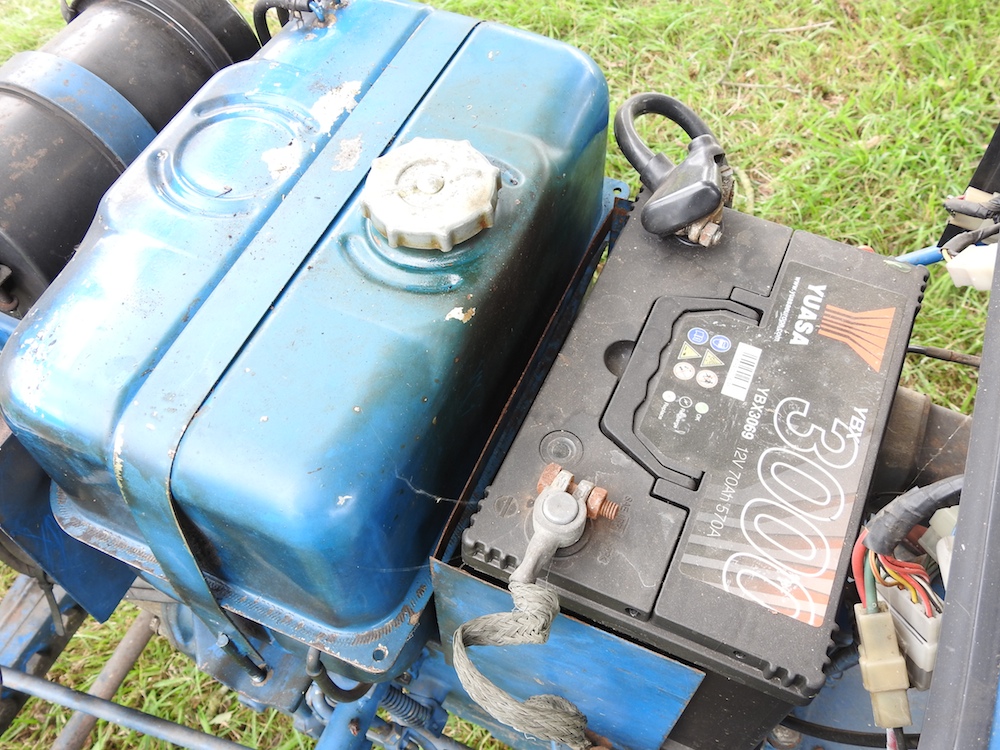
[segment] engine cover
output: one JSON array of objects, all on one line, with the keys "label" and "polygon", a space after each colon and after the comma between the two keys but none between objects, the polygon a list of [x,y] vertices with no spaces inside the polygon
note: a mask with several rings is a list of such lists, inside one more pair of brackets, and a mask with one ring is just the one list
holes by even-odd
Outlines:
[{"label": "engine cover", "polygon": [[[621,509],[614,520],[589,521],[581,542],[559,553],[541,577],[559,589],[561,606],[718,675],[706,680],[678,728],[678,739],[701,748],[705,737],[740,736],[749,748],[795,703],[805,702],[824,684],[824,664],[850,556],[926,271],[735,212],[726,212],[724,238],[710,250],[652,236],[637,221],[642,197],[463,541],[463,561],[488,576],[505,579],[521,560],[532,531],[531,510],[541,469],[551,461],[604,488]],[[707,724],[694,730],[687,722],[693,716]]]},{"label": "engine cover", "polygon": [[[9,425],[59,485],[52,503],[67,532],[142,571],[161,588],[227,630],[216,605],[338,655],[367,674],[387,671],[398,652],[391,633],[416,622],[429,594],[428,556],[453,498],[457,497],[560,295],[600,222],[608,105],[605,79],[588,58],[568,46],[515,30],[392,0],[356,0],[320,20],[294,21],[256,57],[213,78],[111,189],[76,256],[24,321],[0,357],[0,406]],[[362,215],[357,197],[373,159],[416,138],[467,140],[499,170],[501,183],[493,225],[447,253],[390,246]]]}]

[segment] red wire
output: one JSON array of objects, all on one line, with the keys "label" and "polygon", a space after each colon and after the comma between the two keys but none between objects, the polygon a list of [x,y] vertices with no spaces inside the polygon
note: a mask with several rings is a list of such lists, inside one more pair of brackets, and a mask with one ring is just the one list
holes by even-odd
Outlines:
[{"label": "red wire", "polygon": [[916,563],[905,562],[889,556],[879,555],[879,561],[885,566],[891,569],[913,587],[924,606],[925,612],[928,618],[932,618],[934,613],[933,606],[928,595],[921,585],[914,580],[918,577],[929,582],[929,576],[923,566]]},{"label": "red wire", "polygon": [[[913,587],[924,606],[927,617],[931,618],[934,614],[934,608],[927,593],[921,585],[913,579],[918,577],[929,582],[929,576],[924,567],[917,563],[908,562],[886,555],[877,555],[878,559],[886,568],[890,568]],[[864,556],[867,550],[862,543],[868,532],[866,528],[862,529],[852,551],[851,561],[852,571],[861,602],[863,607],[867,609],[867,604],[864,581]]]},{"label": "red wire", "polygon": [[864,557],[866,550],[863,545],[863,541],[867,534],[867,529],[863,527],[854,546],[851,559],[852,571],[862,606],[867,610],[867,604],[864,580]]},{"label": "red wire", "polygon": [[905,540],[915,548],[915,551],[922,553],[926,551],[920,541],[920,537],[927,531],[927,527],[922,525],[916,525],[906,536]]},{"label": "red wire", "polygon": [[924,605],[926,616],[929,618],[933,618],[934,614],[933,606],[928,595],[921,585],[912,580],[912,578],[907,577],[909,582],[913,585],[919,597]]},{"label": "red wire", "polygon": [[886,555],[879,555],[880,561],[888,567],[901,574],[907,574],[925,579],[929,582],[929,576],[925,568],[918,563],[908,562]]}]

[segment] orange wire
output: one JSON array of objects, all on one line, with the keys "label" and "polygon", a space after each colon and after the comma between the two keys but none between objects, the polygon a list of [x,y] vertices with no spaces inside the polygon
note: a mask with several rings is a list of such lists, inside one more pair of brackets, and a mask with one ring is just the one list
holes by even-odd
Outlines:
[{"label": "orange wire", "polygon": [[869,550],[867,554],[868,558],[868,563],[877,582],[887,587],[900,586],[892,579],[886,579],[886,573],[885,568],[880,565],[881,561],[878,555],[873,550]]},{"label": "orange wire", "polygon": [[911,576],[923,578],[929,582],[929,575],[924,567],[918,563],[906,562],[890,556],[880,554],[879,558],[883,565],[888,569],[890,568],[900,573],[907,574]]}]

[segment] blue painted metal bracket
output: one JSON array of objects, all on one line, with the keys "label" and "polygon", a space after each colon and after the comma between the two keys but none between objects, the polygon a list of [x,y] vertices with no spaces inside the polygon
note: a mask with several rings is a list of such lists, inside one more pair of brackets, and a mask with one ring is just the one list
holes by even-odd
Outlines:
[{"label": "blue painted metal bracket", "polygon": [[[470,653],[477,666],[497,685],[522,700],[540,693],[554,693],[572,701],[587,717],[589,730],[612,741],[614,747],[638,750],[660,747],[704,677],[705,673],[560,613],[554,620],[548,643],[542,646],[521,646],[476,648]],[[454,631],[462,624],[478,616],[513,609],[510,593],[463,571],[434,560],[432,569],[443,652],[450,664]],[[483,722],[504,740],[520,748],[548,749],[548,743],[522,736],[492,719],[470,700],[451,672],[451,689],[444,707]],[[441,670],[428,666],[441,679]]]},{"label": "blue painted metal bracket", "polygon": [[388,684],[381,684],[373,687],[370,692],[355,702],[339,704],[334,710],[316,746],[316,750],[362,750],[371,746],[371,742],[366,737],[368,727],[372,724],[380,702],[388,689]]},{"label": "blue painted metal bracket", "polygon": [[133,105],[109,84],[79,65],[46,52],[32,51],[16,54],[4,67],[0,87],[51,109],[67,113],[71,122],[79,122],[120,164],[123,171],[152,140],[156,132]]},{"label": "blue painted metal bracket", "polygon": [[[49,500],[50,479],[11,433],[6,424],[0,420],[0,529],[20,551],[51,578],[67,590],[96,619],[103,621],[109,617],[134,580],[135,571],[123,563],[69,536],[56,522]],[[13,666],[13,661],[0,662]]]},{"label": "blue painted metal bracket", "polygon": [[[436,13],[426,18],[337,133],[342,140],[357,138],[362,150],[351,169],[337,170],[339,155],[335,149],[325,149],[202,305],[139,390],[121,418],[115,433],[114,464],[119,487],[156,559],[178,595],[210,627],[234,645],[237,654],[263,667],[262,657],[219,605],[183,529],[171,488],[172,461],[191,421],[229,366],[328,227],[360,185],[372,160],[383,152],[478,22],[472,19]],[[390,670],[397,655],[368,645],[350,661],[374,675]],[[162,464],[164,455],[170,457],[167,477],[145,470]],[[367,112],[387,101],[395,102],[394,111]]]}]

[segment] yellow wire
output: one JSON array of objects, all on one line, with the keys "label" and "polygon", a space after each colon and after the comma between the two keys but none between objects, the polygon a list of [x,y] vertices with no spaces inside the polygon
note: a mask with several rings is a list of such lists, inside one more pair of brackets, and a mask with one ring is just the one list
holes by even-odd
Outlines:
[{"label": "yellow wire", "polygon": [[897,573],[887,566],[885,567],[886,573],[896,581],[903,587],[910,592],[911,601],[916,604],[921,602],[914,587]]}]

